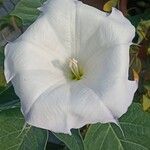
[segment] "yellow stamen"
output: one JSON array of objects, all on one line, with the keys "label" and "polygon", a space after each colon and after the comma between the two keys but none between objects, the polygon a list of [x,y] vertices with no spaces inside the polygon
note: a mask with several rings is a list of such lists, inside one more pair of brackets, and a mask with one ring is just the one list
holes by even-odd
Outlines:
[{"label": "yellow stamen", "polygon": [[73,79],[75,79],[80,80],[83,74],[81,72],[79,67],[78,62],[77,60],[73,58],[74,59],[69,59],[69,68],[70,68],[73,75]]}]

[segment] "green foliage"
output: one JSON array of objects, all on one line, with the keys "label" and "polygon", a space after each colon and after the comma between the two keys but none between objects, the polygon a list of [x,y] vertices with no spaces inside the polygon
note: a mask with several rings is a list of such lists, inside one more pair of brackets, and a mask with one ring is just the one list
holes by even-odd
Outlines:
[{"label": "green foliage", "polygon": [[0,30],[1,30],[10,24],[10,18],[11,17],[8,16],[0,18]]},{"label": "green foliage", "polygon": [[3,0],[0,0],[0,5],[4,4],[3,3]]},{"label": "green foliage", "polygon": [[142,66],[141,61],[136,55],[132,57],[132,60],[130,64],[131,69],[135,70],[137,73],[140,73]]},{"label": "green foliage", "polygon": [[150,145],[149,141],[150,137],[150,116],[149,114],[142,111],[142,107],[138,104],[133,104],[130,108],[127,114],[126,114],[120,119],[119,123],[123,131],[124,135],[118,130],[118,127],[111,124],[101,124],[91,125],[91,126],[88,131],[85,138],[85,144],[88,150],[94,149],[95,150],[142,150],[146,150],[150,149]]},{"label": "green foliage", "polygon": [[112,10],[112,7],[116,7],[119,2],[119,0],[110,0],[106,3],[105,4],[103,8],[104,11],[109,12]]},{"label": "green foliage", "polygon": [[145,82],[144,85],[145,89],[149,90],[150,92],[150,82]]},{"label": "green foliage", "polygon": [[18,4],[17,4],[15,8],[11,13],[10,15],[18,17],[22,20],[23,24],[23,25],[27,26],[31,24],[38,16],[39,14],[39,10],[37,8],[41,6],[44,0],[37,0],[35,1],[31,0],[33,1],[29,0],[20,0]]},{"label": "green foliage", "polygon": [[4,56],[4,50],[1,46],[0,49],[0,90],[1,92],[1,88],[5,86],[6,84],[6,83],[3,70]]},{"label": "green foliage", "polygon": [[20,103],[19,99],[15,99],[17,100],[12,100],[9,102],[5,102],[3,105],[1,102],[0,107],[0,111],[7,110],[13,108],[20,108]]},{"label": "green foliage", "polygon": [[137,27],[140,21],[141,22],[143,20],[149,20],[150,18],[150,9],[147,9],[144,13],[132,16],[128,16],[128,18],[135,27]]},{"label": "green foliage", "polygon": [[146,37],[146,36],[148,33],[150,29],[150,20],[145,20],[147,21],[141,21],[138,26],[137,28],[137,32],[139,37],[138,43],[142,42]]},{"label": "green foliage", "polygon": [[10,102],[11,102],[15,101],[19,99],[16,95],[12,86],[10,85],[6,85],[8,86],[2,87],[0,89],[0,108],[2,104],[3,105],[4,105]]},{"label": "green foliage", "polygon": [[71,137],[70,135],[60,134],[58,134],[54,133],[55,136],[66,144],[67,147],[71,150],[84,150],[84,146],[82,136],[81,138],[80,131],[78,130],[73,130],[72,133]]},{"label": "green foliage", "polygon": [[143,102],[142,103],[144,112],[145,111],[149,111],[150,109],[150,98],[148,96],[144,95],[143,96]]},{"label": "green foliage", "polygon": [[0,113],[0,149],[5,150],[9,149],[14,150],[44,150],[47,142],[47,131],[33,127],[29,126],[25,126],[23,129],[23,127],[25,123],[22,115],[19,109],[17,108],[12,108],[10,109],[1,110]]},{"label": "green foliage", "polygon": [[6,81],[4,75],[4,48],[2,47],[0,47],[0,109],[1,111],[2,107],[9,106],[7,107],[12,107],[14,103],[14,101],[17,101],[18,99],[18,98],[14,92],[14,91],[11,85],[7,84],[6,85]]},{"label": "green foliage", "polygon": [[[86,134],[84,141],[84,145],[83,147],[82,139],[79,132],[77,131],[72,133],[72,136],[67,135],[63,134],[55,134],[59,139],[65,143],[70,150],[122,150],[148,150],[150,149],[150,145],[149,141],[150,137],[150,114],[145,112],[142,110],[142,106],[140,104],[134,103],[129,109],[127,113],[119,119],[119,122],[120,128],[117,126],[113,124],[95,124],[90,126]],[[122,131],[120,129],[121,127]]]},{"label": "green foliage", "polygon": [[2,47],[0,47],[0,68],[3,68],[4,58],[4,48]]}]

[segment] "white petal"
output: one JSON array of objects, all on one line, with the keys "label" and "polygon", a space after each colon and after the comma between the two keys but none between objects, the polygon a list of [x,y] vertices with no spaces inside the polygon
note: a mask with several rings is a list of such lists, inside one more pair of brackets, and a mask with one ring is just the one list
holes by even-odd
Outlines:
[{"label": "white petal", "polygon": [[100,97],[103,102],[112,113],[116,119],[120,117],[125,113],[127,112],[128,108],[131,105],[136,89],[137,91],[138,83],[137,81],[130,81],[125,79],[119,78],[118,79],[111,81],[106,81],[106,84],[101,85],[97,85],[97,87],[93,87],[96,92],[98,92]]},{"label": "white petal", "polygon": [[40,47],[37,46],[31,43],[22,41],[17,41],[7,45],[5,48],[5,75],[8,83],[15,75],[15,74],[19,73],[23,70],[47,70],[60,74],[60,75],[63,74],[63,67],[59,67],[55,65],[64,64],[66,60],[66,58],[62,56],[59,52],[59,54],[54,54],[56,53],[52,51],[48,54]]},{"label": "white petal", "polygon": [[66,121],[67,116],[70,112],[68,111],[69,107],[68,105],[69,103],[69,85],[65,84],[61,84],[59,85],[53,89],[50,88],[40,96],[32,106],[30,109],[30,111],[25,116],[26,121],[31,125],[42,128],[47,129],[51,131],[65,133],[69,133],[70,135],[70,131],[67,127],[67,119]]},{"label": "white petal", "polygon": [[[43,12],[39,17],[15,42],[11,43],[8,44],[5,49],[6,52],[5,71],[6,78],[8,82],[12,79],[17,72],[19,72],[19,69],[48,69],[48,65],[53,61],[57,61],[60,65],[66,63],[66,59],[68,59],[71,55],[71,51],[74,45],[74,40],[75,36],[74,31],[75,33],[75,16],[76,8],[75,1],[71,0],[51,0],[53,1],[48,1],[44,4],[43,8]],[[46,55],[49,60],[50,62],[46,59]],[[34,54],[30,51],[33,51],[34,49]],[[49,67],[52,71],[51,67],[53,66]],[[40,55],[42,56],[38,56],[38,54]]]},{"label": "white petal", "polygon": [[128,81],[129,60],[129,44],[127,45],[122,45],[118,46],[110,47],[106,49],[103,52],[99,51],[92,56],[87,62],[85,69],[85,81],[84,79],[85,84],[96,92],[100,94],[99,95],[104,104],[108,107],[114,115],[114,116],[118,118],[119,117],[126,112],[133,99],[134,94],[137,89],[138,83],[135,81]]},{"label": "white petal", "polygon": [[84,66],[85,70],[85,74],[86,78],[90,80],[93,84],[97,83],[98,80],[99,82],[99,84],[105,84],[105,81],[110,80],[112,80],[118,78],[124,78],[128,79],[129,63],[129,52],[130,44],[125,44],[127,45],[120,45],[112,47],[107,47],[109,48],[102,49],[102,51],[98,51],[88,59]]},{"label": "white petal", "polygon": [[126,79],[122,78],[117,78],[119,79],[115,79],[111,80],[112,79],[105,80],[105,84],[99,84],[101,83],[97,81],[97,85],[96,83],[95,85],[87,83],[87,86],[95,91],[102,101],[111,112],[115,118],[118,118],[122,116],[128,109],[128,108],[131,104],[133,100],[133,98],[138,86],[138,82],[136,81],[130,81]]},{"label": "white petal", "polygon": [[12,80],[13,85],[16,93],[19,97],[21,101],[21,105],[22,109],[24,115],[28,113],[28,112],[32,106],[36,101],[39,96],[49,88],[54,89],[61,84],[66,82],[65,79],[65,77],[63,75],[54,73],[54,72],[47,70],[29,70],[27,71],[23,70],[17,74]]},{"label": "white petal", "polygon": [[[71,46],[70,48],[72,41],[72,29],[74,29],[74,26],[70,29],[71,25],[76,25],[75,24],[75,19],[71,17],[73,14],[69,13],[72,11],[72,13],[76,11],[75,10],[75,5],[74,1],[70,0],[65,0],[63,4],[62,1],[58,0],[57,0],[48,1],[45,7],[49,6],[48,7],[48,12],[46,8],[45,8],[43,12],[39,17],[15,42],[11,43],[8,44],[5,49],[6,53],[5,69],[5,73],[7,81],[9,82],[19,70],[20,69],[48,69],[48,64],[49,66],[50,61],[56,61],[61,64],[66,62],[66,58],[67,60],[71,55]],[[46,54],[47,56],[48,59],[46,59]],[[51,69],[52,67],[53,66],[49,67]],[[74,7],[74,9],[71,8]],[[74,16],[75,18],[75,13]],[[72,19],[67,19],[70,18]],[[49,58],[49,63],[48,61]]]},{"label": "white petal", "polygon": [[[78,128],[82,125],[82,126],[86,124],[93,123],[102,122],[100,123],[114,122],[116,122],[115,121],[111,113],[107,107],[104,104],[97,93],[95,92],[90,88],[85,85],[84,82],[81,82],[81,84],[79,83],[73,83],[70,89],[71,95],[71,104],[72,102],[71,111],[72,109],[75,115],[76,113],[77,119],[75,126]],[[78,122],[78,120],[80,121],[82,122]]]},{"label": "white petal", "polygon": [[[125,113],[127,112],[128,108],[131,104],[133,100],[133,98],[138,86],[138,82],[136,81],[132,81],[120,79],[118,79],[111,85],[110,83],[107,88],[103,88],[104,90],[104,92],[101,98],[103,99],[103,103],[109,108],[115,117],[119,118],[120,117]],[[101,90],[100,92],[102,93],[103,91]]]},{"label": "white petal", "polygon": [[121,44],[125,44],[131,42],[135,34],[135,29],[131,24],[122,14],[119,10],[113,9],[112,13],[109,15],[93,7],[86,5],[79,1],[75,0],[51,0],[46,2],[42,9],[43,13],[41,15],[34,24],[30,27],[28,29],[25,33],[21,38],[23,39],[37,44],[42,43],[42,46],[47,48],[48,46],[51,50],[55,50],[57,44],[61,47],[60,51],[64,51],[62,52],[71,55],[71,53],[75,57],[79,57],[82,56],[83,58],[86,50],[86,58],[88,58],[91,54],[95,53],[95,50],[100,50],[101,47],[103,47]]},{"label": "white petal", "polygon": [[75,36],[74,31],[75,33],[75,20],[76,6],[74,0],[50,0],[45,3],[41,9],[41,14],[39,17],[27,30],[20,38],[27,41],[31,42],[37,45],[43,45],[41,46],[47,48],[47,52],[50,51],[56,51],[63,54],[63,55],[67,54],[71,54],[71,49],[73,48],[74,44],[74,40]]},{"label": "white petal", "polygon": [[48,54],[45,50],[44,52],[45,49],[39,46],[35,45],[31,42],[29,42],[18,39],[16,42],[10,43],[6,46],[5,51],[5,75],[8,83],[11,80],[15,89],[16,94],[19,96],[20,100],[21,100],[23,113],[26,114],[29,110],[32,105],[36,100],[46,89],[50,87],[54,87],[61,82],[65,82],[66,78],[64,75],[65,68],[64,63],[66,63],[66,57],[62,55],[59,51],[50,51]]},{"label": "white petal", "polygon": [[[15,88],[17,94],[21,100],[23,112],[28,123],[35,126],[51,130],[57,132],[70,133],[70,128],[78,128],[90,123],[103,122],[115,122],[113,116],[117,117],[123,114],[130,103],[133,96],[133,92],[136,88],[136,85],[127,81],[128,63],[129,59],[128,52],[121,47],[121,52],[118,50],[120,47],[113,48],[112,57],[110,54],[111,49],[108,48],[114,45],[131,43],[135,31],[133,26],[124,18],[120,12],[114,9],[110,16],[109,15],[75,0],[50,0],[40,9],[44,12],[39,17],[16,42],[7,45],[5,51],[6,60],[5,61],[5,74],[8,82],[11,80]],[[82,64],[85,65],[83,62],[89,59],[85,67],[87,67],[87,73],[85,69],[85,76],[89,71],[89,75],[84,81],[89,80],[86,87],[78,82],[69,84],[64,75],[64,66],[68,58],[73,55],[83,60]],[[120,107],[112,106],[113,103],[109,103],[111,96],[116,97],[115,103],[118,102]],[[117,96],[117,92],[123,83],[124,85],[123,89],[121,92],[121,96]],[[96,54],[100,52],[104,53],[100,58],[100,62],[96,56]],[[95,63],[96,75],[93,74],[94,65]],[[123,54],[125,59],[121,61]],[[117,78],[118,76],[120,80],[112,80]],[[102,91],[105,95],[100,95]],[[125,101],[127,95],[128,102]],[[120,103],[118,99],[123,99]],[[110,62],[112,66],[108,66]],[[107,63],[105,59],[109,60]],[[105,69],[102,65],[103,65],[107,68]],[[110,110],[112,111],[113,115],[111,113]],[[111,75],[106,75],[108,73]]]},{"label": "white petal", "polygon": [[79,3],[77,9],[77,33],[76,33],[78,41],[77,44],[80,45],[76,48],[79,52],[79,56],[82,61],[85,61],[98,51],[103,51],[108,47],[112,47],[116,45],[125,44],[131,43],[133,38],[135,35],[135,29],[133,25],[125,18],[119,10],[115,9],[113,9],[111,14],[110,15],[103,13],[100,11],[92,7]]},{"label": "white petal", "polygon": [[29,124],[56,132],[63,133],[70,133],[70,129],[75,128],[79,128],[89,123],[95,123],[100,122],[104,123],[109,122],[115,122],[115,120],[110,112],[107,108],[95,93],[90,89],[86,87],[78,82],[77,82],[70,84],[63,84],[57,87],[56,89],[52,90],[51,88],[49,89],[39,97],[30,110],[30,112],[26,116],[26,120]]}]

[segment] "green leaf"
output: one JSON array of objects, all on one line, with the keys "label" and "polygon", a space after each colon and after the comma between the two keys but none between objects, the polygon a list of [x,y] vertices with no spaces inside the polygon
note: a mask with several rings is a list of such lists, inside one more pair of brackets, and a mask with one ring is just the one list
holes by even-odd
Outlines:
[{"label": "green leaf", "polygon": [[19,99],[15,100],[11,100],[10,102],[3,103],[5,104],[0,104],[0,111],[7,110],[13,108],[19,108],[20,107],[20,103]]},{"label": "green leaf", "polygon": [[66,145],[69,149],[70,150],[84,150],[84,147],[82,138],[80,134],[80,131],[78,130],[72,130],[72,135],[71,136],[66,134],[59,134],[53,133],[57,138],[66,144]]},{"label": "green leaf", "polygon": [[11,25],[11,16],[7,15],[7,16],[0,17],[0,32],[2,30],[6,27]]},{"label": "green leaf", "polygon": [[110,12],[112,9],[112,7],[116,7],[119,1],[120,0],[110,0],[106,3],[105,4],[103,8],[104,11]]},{"label": "green leaf", "polygon": [[3,69],[0,68],[0,87],[5,87],[6,83],[5,77],[4,74]]},{"label": "green leaf", "polygon": [[4,66],[3,65],[4,59],[4,48],[2,47],[0,47],[0,67]]},{"label": "green leaf", "polygon": [[3,67],[4,59],[4,50],[1,46],[0,48],[0,88],[5,86],[6,85],[6,81],[4,75]]},{"label": "green leaf", "polygon": [[4,88],[0,89],[1,90],[0,93],[0,105],[2,105],[9,102],[20,99],[16,96],[16,95],[12,86],[9,85]]},{"label": "green leaf", "polygon": [[48,135],[46,130],[44,130],[29,126],[26,126],[23,130],[24,123],[25,125],[23,117],[19,109],[17,108],[11,108],[13,109],[4,110],[0,112],[0,149],[3,150],[40,150],[44,150],[46,146]]},{"label": "green leaf", "polygon": [[17,5],[16,5],[14,10],[12,11],[10,15],[18,17],[22,20],[23,24],[23,25],[27,26],[34,22],[38,16],[39,14],[39,10],[37,8],[41,6],[44,1],[44,0],[20,0]]},{"label": "green leaf", "polygon": [[149,20],[143,21],[140,22],[137,28],[137,33],[139,37],[138,42],[138,43],[142,42],[143,39],[146,39],[146,36],[150,28],[150,18]]},{"label": "green leaf", "polygon": [[144,95],[143,96],[142,104],[143,106],[143,110],[146,111],[150,110],[150,98],[148,96]]},{"label": "green leaf", "polygon": [[145,112],[144,113],[140,104],[133,104],[130,108],[128,112],[121,118],[119,122],[124,134],[124,136],[117,126],[113,124],[99,124],[91,125],[88,131],[87,132],[84,142],[85,145],[87,150],[135,150],[149,150],[150,148],[150,141],[149,143],[150,135],[150,114]]},{"label": "green leaf", "polygon": [[149,81],[147,82],[144,83],[144,88],[150,91],[150,82]]},{"label": "green leaf", "polygon": [[135,27],[137,27],[140,21],[141,23],[141,20],[149,20],[150,18],[150,9],[148,9],[143,13],[138,15],[132,16],[128,16],[128,18]]},{"label": "green leaf", "polygon": [[130,68],[133,70],[134,70],[139,74],[142,68],[142,64],[140,59],[136,56],[134,56],[131,60]]},{"label": "green leaf", "polygon": [[2,47],[0,47],[0,105],[5,105],[5,103],[11,102],[15,100],[18,100],[18,98],[15,93],[13,87],[7,84],[6,85],[6,81],[4,75],[4,68],[3,70],[4,66],[3,67],[4,63],[4,48]]},{"label": "green leaf", "polygon": [[0,0],[0,5],[4,4],[3,3],[3,0]]}]

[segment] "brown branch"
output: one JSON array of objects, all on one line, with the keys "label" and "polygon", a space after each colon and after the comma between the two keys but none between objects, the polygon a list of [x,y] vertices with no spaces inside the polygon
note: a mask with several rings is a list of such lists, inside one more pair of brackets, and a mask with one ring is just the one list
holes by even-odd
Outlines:
[{"label": "brown branch", "polygon": [[119,9],[126,17],[127,15],[127,6],[128,0],[120,0],[119,5]]},{"label": "brown branch", "polygon": [[89,5],[97,8],[101,10],[103,9],[103,0],[81,0],[82,2]]}]

